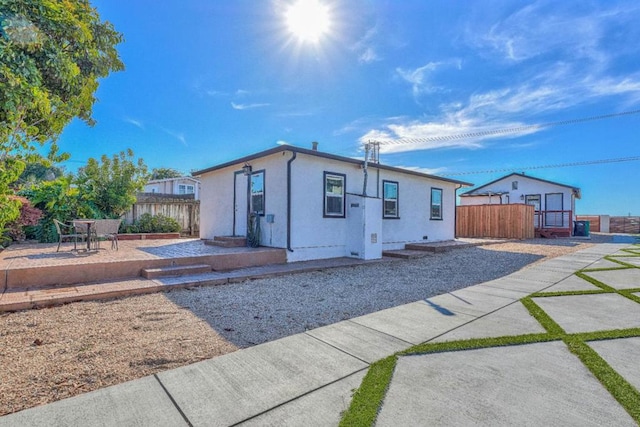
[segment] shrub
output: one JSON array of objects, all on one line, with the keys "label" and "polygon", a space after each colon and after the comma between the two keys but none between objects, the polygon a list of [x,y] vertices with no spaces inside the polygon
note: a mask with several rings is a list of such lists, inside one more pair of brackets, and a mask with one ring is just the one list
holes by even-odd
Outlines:
[{"label": "shrub", "polygon": [[38,224],[44,213],[40,209],[33,207],[28,199],[18,196],[10,196],[10,199],[16,200],[20,202],[20,216],[15,220],[7,224],[5,229],[6,241],[20,241],[25,239],[25,227],[34,226]]},{"label": "shrub", "polygon": [[180,232],[182,228],[178,221],[173,218],[160,214],[153,216],[149,213],[145,213],[137,220],[132,224],[123,224],[121,227],[121,233],[161,233]]}]

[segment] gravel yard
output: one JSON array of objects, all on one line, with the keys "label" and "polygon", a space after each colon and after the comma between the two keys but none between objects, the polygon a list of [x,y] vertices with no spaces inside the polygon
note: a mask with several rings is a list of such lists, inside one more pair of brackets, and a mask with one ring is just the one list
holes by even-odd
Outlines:
[{"label": "gravel yard", "polygon": [[199,361],[307,330],[501,277],[537,262],[586,248],[594,243],[536,239],[528,241],[462,249],[412,260],[395,260],[220,286],[178,290],[162,294],[145,295],[100,302],[80,302],[46,309],[0,314],[0,415],[13,412]]}]

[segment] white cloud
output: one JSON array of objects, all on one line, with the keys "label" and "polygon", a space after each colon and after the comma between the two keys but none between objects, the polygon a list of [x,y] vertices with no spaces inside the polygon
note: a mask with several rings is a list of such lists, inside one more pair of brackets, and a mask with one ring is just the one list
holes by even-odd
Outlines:
[{"label": "white cloud", "polygon": [[140,129],[144,130],[145,128],[144,124],[140,121],[129,117],[125,117],[123,120],[127,123],[131,124],[139,128]]},{"label": "white cloud", "polygon": [[431,62],[414,69],[397,68],[396,72],[402,79],[411,84],[414,97],[418,97],[423,94],[445,91],[448,89],[446,89],[433,83],[433,75],[438,71],[444,68],[449,68],[453,67],[459,70],[462,68],[462,62],[458,59],[452,59],[444,61]]},{"label": "white cloud", "polygon": [[412,166],[396,166],[403,169],[405,169],[410,170],[416,172],[432,175],[437,175],[448,171],[448,168],[444,167],[436,168],[428,168]]},{"label": "white cloud", "polygon": [[359,62],[367,64],[382,60],[382,58],[378,52],[374,40],[378,33],[378,26],[376,25],[368,30],[362,38],[352,46],[352,50],[358,55]]},{"label": "white cloud", "polygon": [[365,63],[369,63],[381,60],[381,59],[376,52],[372,47],[367,47],[360,55],[358,59],[359,59],[360,62]]},{"label": "white cloud", "polygon": [[276,141],[276,144],[279,145],[292,145],[292,144],[286,141],[282,140],[280,140]]},{"label": "white cloud", "polygon": [[161,128],[162,131],[171,136],[180,142],[183,146],[188,146],[184,133],[178,132],[173,131],[165,128]]},{"label": "white cloud", "polygon": [[233,109],[238,110],[243,110],[259,108],[265,107],[271,105],[268,103],[261,103],[243,104],[239,104],[231,101],[231,105]]}]

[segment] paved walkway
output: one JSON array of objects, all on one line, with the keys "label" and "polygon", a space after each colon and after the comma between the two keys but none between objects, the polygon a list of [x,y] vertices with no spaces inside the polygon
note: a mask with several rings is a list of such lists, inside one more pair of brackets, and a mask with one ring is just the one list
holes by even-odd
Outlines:
[{"label": "paved walkway", "polygon": [[[159,374],[1,417],[0,426],[60,425],[107,426],[145,425],[164,426],[293,425],[337,425],[343,411],[349,408],[353,391],[359,387],[371,363],[422,343],[493,337],[549,336],[535,343],[403,356],[398,357],[393,376],[378,415],[377,425],[519,425],[634,425],[638,424],[577,356],[570,352],[565,342],[571,340],[583,342],[623,378],[622,382],[638,392],[640,381],[636,354],[640,354],[639,324],[640,320],[640,247],[626,244],[602,244],[539,264],[497,280],[330,325]],[[530,299],[547,317],[533,318],[520,299],[544,290]],[[618,268],[585,273],[590,281],[572,274],[584,268]],[[598,333],[623,336],[626,330],[625,338],[591,340]],[[602,258],[609,254],[629,267]]]}]

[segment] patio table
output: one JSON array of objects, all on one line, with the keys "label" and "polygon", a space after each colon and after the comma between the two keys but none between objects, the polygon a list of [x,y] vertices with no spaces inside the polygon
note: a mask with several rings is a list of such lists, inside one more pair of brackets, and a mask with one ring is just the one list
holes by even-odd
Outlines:
[{"label": "patio table", "polygon": [[78,220],[73,220],[74,227],[77,223],[78,224],[86,225],[87,240],[87,251],[91,251],[91,229],[94,224],[95,224],[95,220],[83,219],[76,219]]}]

